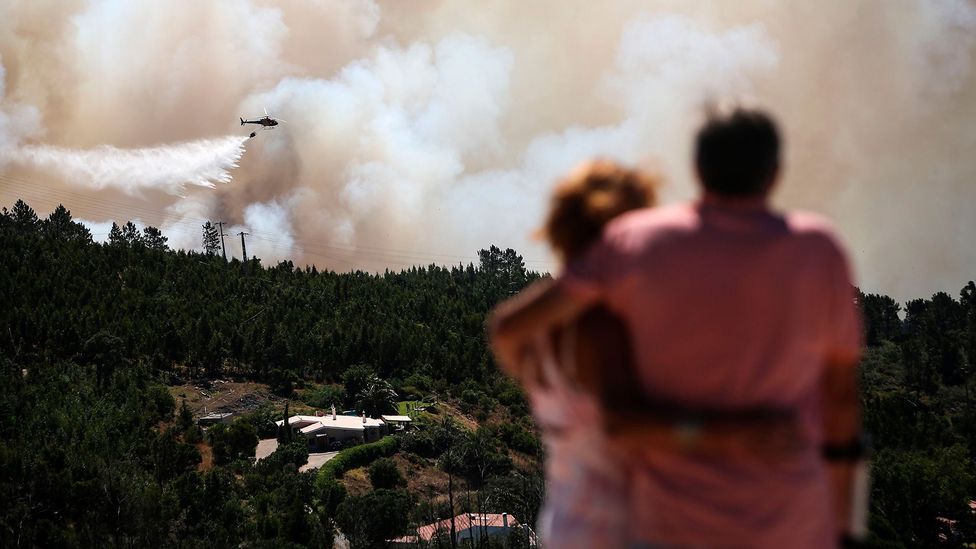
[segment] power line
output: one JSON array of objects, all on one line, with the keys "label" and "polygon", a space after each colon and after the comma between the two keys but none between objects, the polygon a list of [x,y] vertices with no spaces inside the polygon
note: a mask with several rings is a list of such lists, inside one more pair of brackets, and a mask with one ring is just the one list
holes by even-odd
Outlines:
[{"label": "power line", "polygon": [[[92,196],[88,194],[61,188],[49,186],[30,181],[17,178],[4,174],[0,174],[0,182],[24,185],[28,187],[11,190],[14,195],[32,195],[41,200],[62,203],[64,194],[71,196],[73,201],[81,202],[83,207],[88,210],[93,210],[107,217],[116,217],[116,212],[104,206],[115,206],[130,211],[134,211],[141,215],[158,216],[169,216],[173,213],[159,209],[116,200]],[[188,224],[191,220],[185,218],[172,223]],[[199,219],[201,224],[207,220]],[[17,196],[18,199],[24,196]]]},{"label": "power line", "polygon": [[[336,252],[349,254],[364,262],[385,265],[414,266],[421,262],[440,263],[446,260],[474,262],[481,260],[478,256],[451,254],[421,250],[406,250],[362,244],[349,245],[295,238],[284,240],[259,233],[247,233],[248,235],[273,244],[275,249],[288,249],[296,253],[319,257],[353,266],[357,264],[337,257]],[[31,181],[0,173],[0,183],[19,184],[29,187],[11,190],[14,194],[34,196],[41,200],[61,203],[64,195],[69,195],[73,201],[80,202],[84,209],[110,219],[119,219],[117,207],[124,211],[133,211],[142,215],[165,220],[174,215],[173,212],[116,200],[99,198],[83,193]],[[166,222],[167,230],[198,230],[207,219],[183,218]],[[523,258],[523,262],[545,268],[556,264],[553,260]],[[223,224],[227,222],[216,222],[220,226],[222,251],[226,261]]]}]

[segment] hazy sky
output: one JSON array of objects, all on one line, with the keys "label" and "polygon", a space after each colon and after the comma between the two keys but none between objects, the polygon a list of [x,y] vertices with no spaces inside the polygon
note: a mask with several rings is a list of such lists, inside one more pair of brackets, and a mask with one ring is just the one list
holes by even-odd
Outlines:
[{"label": "hazy sky", "polygon": [[[60,201],[103,236],[109,223],[134,219],[161,227],[175,247],[200,248],[200,226],[205,219],[228,221],[232,255],[239,255],[238,231],[249,231],[248,251],[271,263],[283,258],[340,270],[473,261],[477,250],[491,244],[518,249],[535,269],[554,268],[547,250],[529,236],[540,223],[553,181],[588,156],[605,156],[665,173],[664,202],[687,199],[696,193],[689,171],[689,142],[706,98],[742,99],[766,106],[780,117],[786,136],[786,173],[775,199],[777,206],[818,211],[833,217],[850,248],[862,287],[906,299],[944,290],[954,294],[976,273],[976,123],[976,3],[972,0],[902,0],[794,2],[584,1],[345,0],[225,1],[7,0],[0,7],[0,200],[5,205],[22,196],[44,216]],[[250,140],[237,119],[262,116],[264,109],[287,122]]]}]

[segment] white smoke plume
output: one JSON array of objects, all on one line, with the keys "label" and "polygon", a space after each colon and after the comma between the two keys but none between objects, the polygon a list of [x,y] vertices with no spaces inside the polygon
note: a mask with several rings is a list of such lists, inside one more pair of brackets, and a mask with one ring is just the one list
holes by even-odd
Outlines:
[{"label": "white smoke plume", "polygon": [[[544,246],[529,237],[541,221],[553,180],[588,156],[600,155],[659,170],[668,177],[661,197],[666,202],[695,196],[689,148],[702,103],[708,99],[749,98],[777,113],[787,136],[786,173],[776,204],[822,211],[835,219],[849,243],[864,287],[903,299],[942,290],[955,291],[976,272],[976,249],[966,241],[976,230],[976,163],[967,160],[976,146],[976,5],[970,0],[775,2],[752,0],[733,3],[619,0],[610,3],[575,0],[404,3],[398,0],[232,0],[224,1],[14,0],[0,4],[0,58],[6,71],[0,82],[0,200],[25,198],[41,211],[63,201],[77,215],[98,222],[136,218],[161,227],[175,247],[200,248],[200,226],[205,219],[226,221],[229,253],[239,258],[239,232],[247,232],[247,253],[271,262],[287,258],[325,268],[378,270],[415,264],[467,262],[487,244],[516,247],[536,270],[554,268]],[[265,110],[287,122],[246,142],[237,118],[259,116]]]},{"label": "white smoke plume", "polygon": [[12,101],[5,101],[6,89],[5,85],[6,77],[6,72],[0,56],[0,168],[11,160],[11,156],[22,141],[29,138],[40,137],[43,133],[39,112],[37,108]]},{"label": "white smoke plume", "polygon": [[146,190],[159,190],[171,195],[181,195],[187,185],[213,188],[216,183],[228,183],[231,179],[230,170],[236,168],[243,153],[245,137],[229,136],[216,139],[206,139],[150,148],[132,149],[121,149],[108,145],[86,150],[68,149],[46,145],[21,146],[14,148],[10,159],[15,163],[51,173],[66,182],[96,190],[112,188],[134,196]]}]

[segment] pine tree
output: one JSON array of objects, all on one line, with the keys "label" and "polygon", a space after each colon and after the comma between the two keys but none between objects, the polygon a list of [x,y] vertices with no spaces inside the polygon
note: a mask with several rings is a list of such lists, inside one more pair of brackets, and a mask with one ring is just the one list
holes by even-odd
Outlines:
[{"label": "pine tree", "polygon": [[115,246],[120,246],[126,244],[125,238],[121,229],[117,223],[113,222],[109,235],[109,244]]},{"label": "pine tree", "polygon": [[209,220],[203,224],[203,231],[202,242],[205,253],[209,255],[216,255],[220,249],[220,243],[218,230]]},{"label": "pine tree", "polygon": [[12,218],[15,225],[22,228],[35,228],[39,222],[36,214],[33,209],[28,206],[23,200],[17,200],[13,207],[12,214]]},{"label": "pine tree", "polygon": [[169,239],[162,235],[161,231],[157,228],[152,226],[148,226],[143,229],[142,243],[151,249],[164,251],[168,249],[166,243]]},{"label": "pine tree", "polygon": [[138,229],[134,223],[129,221],[121,228],[122,238],[125,243],[130,246],[134,244],[143,244],[142,237]]},{"label": "pine tree", "polygon": [[43,223],[44,231],[53,238],[65,241],[73,241],[92,242],[91,234],[87,227],[78,222],[73,221],[70,211],[60,204],[49,216]]},{"label": "pine tree", "polygon": [[283,412],[283,424],[279,430],[278,441],[283,444],[289,444],[292,440],[292,433],[289,421],[289,402],[286,401]]},{"label": "pine tree", "polygon": [[190,428],[193,424],[193,420],[192,413],[186,403],[186,399],[183,399],[179,412],[178,419],[178,424],[181,430],[185,431]]}]

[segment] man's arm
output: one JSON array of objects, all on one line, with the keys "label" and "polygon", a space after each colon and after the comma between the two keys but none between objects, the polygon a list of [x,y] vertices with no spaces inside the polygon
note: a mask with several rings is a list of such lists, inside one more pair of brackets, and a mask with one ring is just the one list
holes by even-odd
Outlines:
[{"label": "man's arm", "polygon": [[[856,455],[861,438],[861,414],[857,376],[857,358],[828,361],[823,375],[822,388],[824,419],[824,442],[834,507],[834,513],[838,531],[841,536],[849,534],[848,530],[852,511],[852,498],[855,470],[857,463]],[[843,454],[839,456],[831,456],[830,453]]]},{"label": "man's arm", "polygon": [[706,411],[696,412],[688,411],[680,413],[658,410],[649,405],[639,410],[628,411],[613,409],[605,410],[606,427],[609,436],[622,447],[640,450],[652,447],[659,451],[730,458],[740,455],[759,456],[773,463],[796,454],[802,447],[802,439],[795,417],[789,413],[766,410],[731,412]]},{"label": "man's arm", "polygon": [[494,353],[503,370],[511,375],[519,377],[522,354],[530,342],[541,334],[549,333],[555,328],[566,324],[578,317],[589,305],[585,300],[566,291],[551,279],[537,282],[514,297],[498,305],[491,314],[488,322],[490,339]]}]

